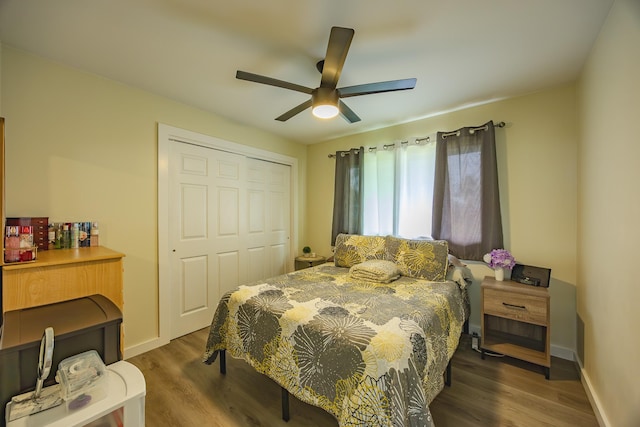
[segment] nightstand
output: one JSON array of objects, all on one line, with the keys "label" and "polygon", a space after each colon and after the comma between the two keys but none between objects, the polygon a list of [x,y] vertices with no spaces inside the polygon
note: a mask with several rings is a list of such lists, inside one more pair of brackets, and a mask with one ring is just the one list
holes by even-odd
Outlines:
[{"label": "nightstand", "polygon": [[511,281],[496,281],[494,277],[486,276],[481,285],[481,351],[483,360],[485,350],[499,353],[539,365],[544,367],[545,378],[549,380],[550,368],[550,297],[547,288],[525,285]]},{"label": "nightstand", "polygon": [[299,270],[312,267],[326,262],[326,258],[322,256],[310,257],[312,256],[299,256],[295,258],[295,271]]}]

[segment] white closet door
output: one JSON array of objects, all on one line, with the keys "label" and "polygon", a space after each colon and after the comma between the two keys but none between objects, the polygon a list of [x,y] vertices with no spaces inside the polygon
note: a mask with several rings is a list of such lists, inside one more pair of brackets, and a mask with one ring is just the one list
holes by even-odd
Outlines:
[{"label": "white closet door", "polygon": [[289,166],[256,159],[248,159],[247,197],[248,203],[248,242],[249,274],[248,281],[252,282],[285,273],[290,246],[290,170]]},{"label": "white closet door", "polygon": [[171,338],[175,338],[204,327],[210,323],[221,294],[221,283],[237,286],[244,278],[240,276],[242,252],[243,221],[239,216],[241,212],[246,210],[242,196],[244,181],[245,160],[243,156],[178,142],[171,142],[169,169],[170,225],[169,229],[172,252],[171,263],[171,297],[172,305]]},{"label": "white closet door", "polygon": [[247,190],[246,165],[246,157],[236,154],[213,150],[215,157],[214,197],[213,209],[209,216],[213,220],[214,236],[210,250],[215,259],[215,269],[213,273],[214,286],[217,291],[216,303],[223,294],[239,285],[247,282],[247,226],[246,222],[247,210],[246,194]]},{"label": "white closet door", "polygon": [[169,239],[171,249],[171,340],[209,325],[220,297],[240,285],[285,273],[290,252],[290,166],[249,158],[242,155],[185,143],[171,142],[169,161]]},{"label": "white closet door", "polygon": [[281,164],[269,163],[269,173],[267,178],[268,188],[268,201],[269,207],[268,226],[268,237],[270,256],[267,275],[269,277],[286,273],[290,251],[290,237],[289,233],[290,227],[291,203],[290,198],[290,167]]},{"label": "white closet door", "polygon": [[212,150],[202,150],[195,146],[171,141],[170,148],[169,178],[170,217],[171,271],[171,297],[172,305],[171,338],[178,337],[205,323],[213,312],[217,291],[211,289],[212,282],[210,275],[214,268],[210,250],[213,235],[209,213],[213,211],[211,192],[213,187],[212,166],[215,161]]}]

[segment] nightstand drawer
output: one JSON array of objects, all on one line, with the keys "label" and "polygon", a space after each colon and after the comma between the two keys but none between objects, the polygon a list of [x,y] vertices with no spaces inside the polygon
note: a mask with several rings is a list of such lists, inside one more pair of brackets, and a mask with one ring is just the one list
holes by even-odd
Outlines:
[{"label": "nightstand drawer", "polygon": [[547,299],[530,295],[516,293],[494,289],[484,289],[484,313],[507,318],[524,322],[542,325],[547,325]]}]

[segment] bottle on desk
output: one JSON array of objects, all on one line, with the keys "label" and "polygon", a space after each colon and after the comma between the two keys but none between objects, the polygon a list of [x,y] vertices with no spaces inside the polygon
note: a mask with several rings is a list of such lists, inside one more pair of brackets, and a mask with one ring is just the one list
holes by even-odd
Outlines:
[{"label": "bottle on desk", "polygon": [[63,249],[67,249],[71,247],[71,237],[69,227],[69,225],[65,223],[62,227],[61,243],[60,246]]},{"label": "bottle on desk", "polygon": [[55,224],[53,223],[49,223],[48,226],[48,250],[51,250],[55,249],[56,237],[56,233]]},{"label": "bottle on desk", "polygon": [[94,221],[91,225],[90,234],[90,245],[91,247],[95,247],[99,246],[99,232],[98,223]]},{"label": "bottle on desk", "polygon": [[79,223],[76,222],[71,224],[71,238],[70,247],[73,248],[78,248],[79,246],[79,242],[80,232]]},{"label": "bottle on desk", "polygon": [[62,247],[62,233],[63,227],[61,223],[54,223],[55,238],[54,245],[54,249],[61,249]]}]

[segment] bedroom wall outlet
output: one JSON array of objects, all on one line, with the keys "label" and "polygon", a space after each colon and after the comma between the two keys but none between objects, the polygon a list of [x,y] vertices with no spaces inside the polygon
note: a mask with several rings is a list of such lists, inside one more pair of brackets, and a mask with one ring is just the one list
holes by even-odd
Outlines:
[{"label": "bedroom wall outlet", "polygon": [[472,336],[472,349],[477,350],[479,350],[479,336],[475,331]]}]

